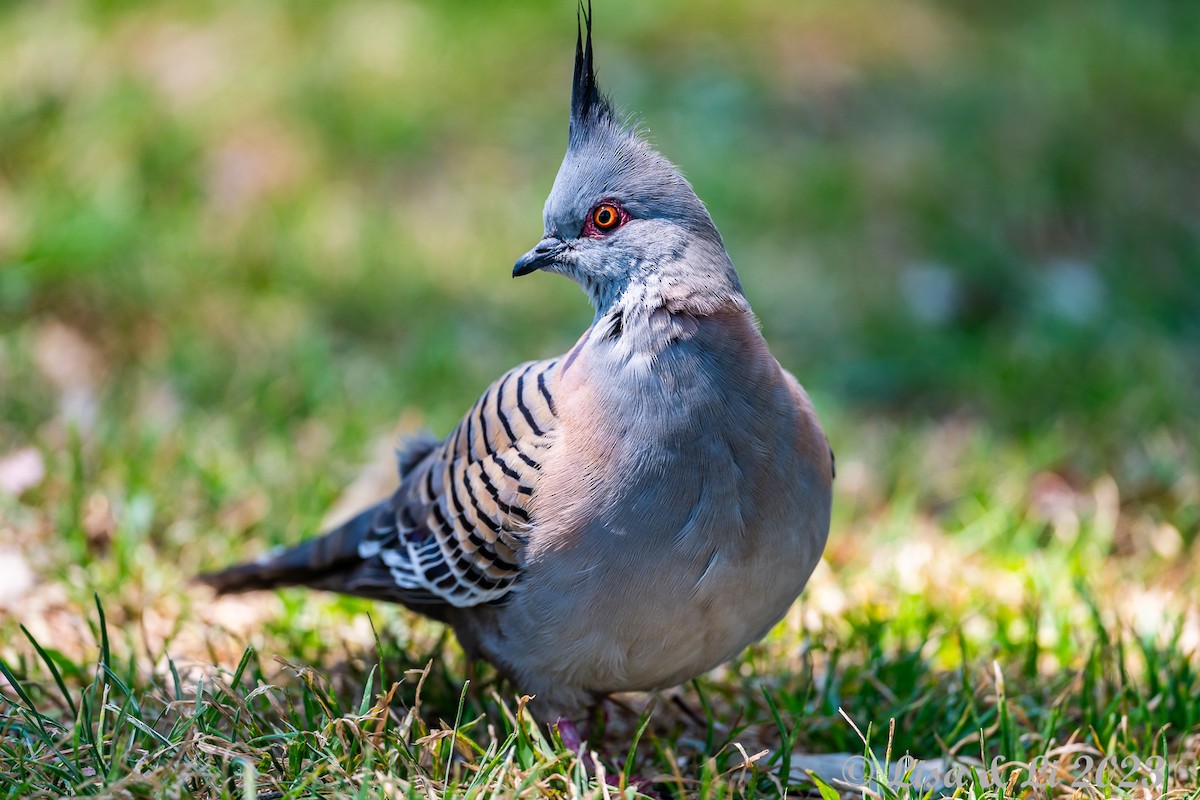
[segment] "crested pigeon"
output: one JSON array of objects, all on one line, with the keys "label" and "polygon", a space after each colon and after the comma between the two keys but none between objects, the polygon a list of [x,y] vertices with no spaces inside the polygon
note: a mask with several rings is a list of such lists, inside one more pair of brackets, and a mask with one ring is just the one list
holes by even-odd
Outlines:
[{"label": "crested pigeon", "polygon": [[577,38],[567,151],[544,208],[544,238],[514,264],[513,276],[552,271],[577,281],[595,306],[594,321],[565,356],[516,366],[490,386],[446,439],[413,441],[400,451],[400,484],[394,495],[328,533],[249,563],[199,577],[222,593],[300,585],[397,603],[451,625],[469,656],[486,659],[533,700],[542,719],[576,719],[610,692],[654,690],[676,685],[714,668],[766,634],[801,593],[824,548],[830,524],[833,455],[806,393],[770,354],[710,213],[679,171],[616,113],[594,80],[590,8]]}]

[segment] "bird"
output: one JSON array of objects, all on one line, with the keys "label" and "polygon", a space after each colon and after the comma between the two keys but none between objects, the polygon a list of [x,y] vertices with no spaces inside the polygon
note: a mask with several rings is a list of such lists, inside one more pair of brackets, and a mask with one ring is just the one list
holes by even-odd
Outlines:
[{"label": "bird", "polygon": [[558,357],[520,364],[494,381],[444,440],[423,435],[400,445],[396,492],[325,534],[198,579],[222,594],[297,585],[399,604],[451,626],[468,656],[487,661],[531,699],[537,718],[575,727],[610,693],[669,689],[719,666],[768,633],[799,596],[821,556],[830,532],[834,455],[804,388],[770,353],[717,227],[706,207],[679,169],[653,147],[642,129],[617,111],[595,81],[590,2],[579,6],[566,152],[543,209],[544,237],[513,266],[514,278],[541,272],[563,275],[579,284],[594,306],[594,319],[569,351]]}]

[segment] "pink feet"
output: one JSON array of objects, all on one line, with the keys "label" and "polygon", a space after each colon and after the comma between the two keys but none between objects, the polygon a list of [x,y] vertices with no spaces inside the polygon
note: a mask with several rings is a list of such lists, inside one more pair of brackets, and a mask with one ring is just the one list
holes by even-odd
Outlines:
[{"label": "pink feet", "polygon": [[[590,770],[595,767],[591,753],[584,750],[584,742],[575,723],[571,719],[564,717],[559,717],[555,724],[562,742],[567,749],[579,754]],[[653,797],[657,796],[651,790],[652,781],[638,776],[630,776],[628,783],[636,792]],[[621,776],[620,772],[606,772],[604,778],[606,784],[615,788],[620,788]]]},{"label": "pink feet", "polygon": [[555,724],[558,730],[563,745],[568,749],[577,753],[582,753],[583,741],[575,724],[572,720],[566,717],[559,717]]}]

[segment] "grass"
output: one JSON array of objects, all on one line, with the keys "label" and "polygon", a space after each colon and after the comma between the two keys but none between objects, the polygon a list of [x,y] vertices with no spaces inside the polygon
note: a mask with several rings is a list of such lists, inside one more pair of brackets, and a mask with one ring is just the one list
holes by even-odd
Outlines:
[{"label": "grass", "polygon": [[[1195,217],[1200,14],[1185,3],[742,2],[605,2],[597,7],[598,67],[605,86],[644,121],[712,208],[775,353],[808,386],[839,456],[834,528],[825,558],[804,596],[764,642],[686,687],[609,706],[600,764],[579,760],[530,719],[514,689],[465,658],[445,629],[396,608],[298,591],[213,601],[189,576],[314,532],[331,507],[382,490],[376,471],[397,431],[446,430],[502,368],[566,350],[591,317],[575,286],[543,276],[507,281],[511,261],[539,238],[539,211],[563,148],[573,9],[493,4],[271,2],[245,6],[189,2],[0,5],[0,566],[0,797],[616,796],[597,774],[650,777],[660,797],[760,797],[827,792],[798,771],[800,754],[850,752],[895,763],[903,753],[1011,763],[998,773],[977,769],[962,797],[1043,797],[1018,767],[1046,755],[1062,779],[1098,781],[1094,795],[1200,797],[1200,421],[1200,231]],[[1097,772],[1103,758],[1166,761],[1172,782],[1149,791],[1114,786]],[[920,791],[874,787],[883,796],[920,796]]]}]

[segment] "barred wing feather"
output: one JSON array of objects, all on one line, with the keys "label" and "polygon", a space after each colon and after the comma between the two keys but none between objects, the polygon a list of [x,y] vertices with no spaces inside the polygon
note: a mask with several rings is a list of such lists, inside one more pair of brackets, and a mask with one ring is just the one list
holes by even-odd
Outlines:
[{"label": "barred wing feather", "polygon": [[496,601],[506,595],[520,577],[520,551],[531,521],[530,505],[540,475],[542,454],[553,444],[559,426],[551,388],[557,360],[521,364],[492,384],[443,443],[414,467],[390,502],[381,509],[357,549],[362,560],[382,562],[401,595],[411,602],[421,599],[463,607]]}]

